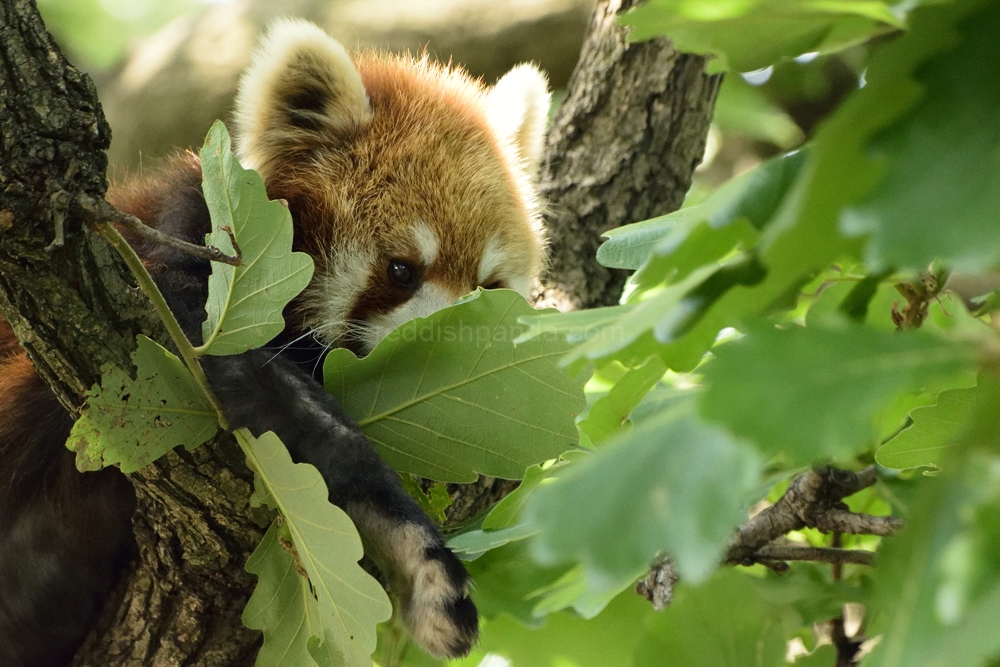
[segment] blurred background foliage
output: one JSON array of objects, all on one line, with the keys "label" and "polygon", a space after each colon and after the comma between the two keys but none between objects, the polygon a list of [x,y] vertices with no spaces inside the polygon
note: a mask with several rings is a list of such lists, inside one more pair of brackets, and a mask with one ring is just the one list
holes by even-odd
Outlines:
[{"label": "blurred background foliage", "polygon": [[[155,163],[158,158],[180,148],[196,148],[213,120],[227,119],[238,76],[245,66],[257,34],[277,15],[301,16],[316,21],[351,48],[378,47],[396,51],[427,52],[441,60],[451,60],[490,83],[517,62],[534,61],[547,71],[558,100],[576,61],[592,7],[592,0],[379,0],[377,13],[366,0],[38,0],[48,26],[72,60],[93,75],[114,133],[110,159],[118,174]],[[720,94],[706,156],[688,200],[697,203],[719,184],[779,152],[799,146],[846,94],[859,85],[868,47],[863,45],[828,55],[806,54],[742,76],[728,75]]]}]

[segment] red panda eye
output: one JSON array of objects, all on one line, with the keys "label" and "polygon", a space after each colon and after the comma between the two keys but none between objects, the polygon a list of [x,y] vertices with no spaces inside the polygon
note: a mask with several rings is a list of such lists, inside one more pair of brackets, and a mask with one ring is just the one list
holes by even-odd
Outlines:
[{"label": "red panda eye", "polygon": [[420,271],[412,264],[402,260],[393,259],[389,261],[388,270],[388,276],[393,285],[400,288],[412,291],[417,289],[420,285]]}]

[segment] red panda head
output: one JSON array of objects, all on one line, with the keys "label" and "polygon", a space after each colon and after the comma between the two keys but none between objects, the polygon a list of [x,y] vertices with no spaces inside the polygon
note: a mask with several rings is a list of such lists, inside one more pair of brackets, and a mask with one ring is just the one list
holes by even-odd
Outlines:
[{"label": "red panda head", "polygon": [[238,154],[244,165],[260,171],[272,197],[286,199],[295,219],[296,246],[314,257],[317,273],[302,299],[302,328],[329,342],[368,352],[392,329],[410,319],[432,313],[479,287],[507,287],[526,295],[542,267],[544,250],[538,202],[532,178],[538,163],[549,99],[545,78],[535,67],[520,65],[489,89],[459,70],[407,56],[363,52],[352,60],[341,45],[314,25],[300,21],[281,21],[270,28],[241,83],[235,111]]}]

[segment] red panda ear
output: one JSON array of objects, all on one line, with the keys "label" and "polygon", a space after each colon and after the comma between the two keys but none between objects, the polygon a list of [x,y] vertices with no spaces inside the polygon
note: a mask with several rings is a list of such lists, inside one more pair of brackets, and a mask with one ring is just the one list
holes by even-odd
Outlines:
[{"label": "red panda ear", "polygon": [[523,166],[532,179],[536,176],[543,148],[544,135],[550,104],[550,95],[545,75],[531,64],[521,64],[512,69],[500,79],[489,93],[488,102],[488,117],[491,125],[502,140],[509,143],[517,152]]},{"label": "red panda ear", "polygon": [[244,166],[257,169],[266,179],[270,164],[290,149],[313,144],[325,136],[365,124],[371,120],[372,112],[364,85],[359,74],[342,45],[313,24],[302,20],[282,19],[273,24],[255,51],[250,66],[241,79],[234,109],[237,140],[237,153]]}]

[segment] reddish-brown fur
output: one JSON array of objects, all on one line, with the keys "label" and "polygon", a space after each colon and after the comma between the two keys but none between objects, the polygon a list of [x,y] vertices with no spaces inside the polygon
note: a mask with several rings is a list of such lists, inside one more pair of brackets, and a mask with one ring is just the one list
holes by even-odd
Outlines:
[{"label": "reddish-brown fur", "polygon": [[296,228],[297,245],[319,260],[318,274],[331,248],[344,248],[353,244],[377,252],[365,293],[347,316],[356,321],[390,311],[411,296],[390,285],[384,267],[391,257],[419,263],[419,251],[412,242],[412,223],[423,220],[438,236],[442,261],[428,268],[423,280],[441,285],[456,298],[481,285],[477,273],[486,244],[495,236],[508,255],[504,270],[517,275],[536,275],[541,267],[541,241],[533,223],[535,212],[531,193],[485,120],[485,87],[461,73],[427,61],[366,53],[354,59],[372,104],[372,121],[337,133],[317,134],[319,141],[289,143],[262,166],[272,196],[289,200],[292,209],[302,212]]}]

